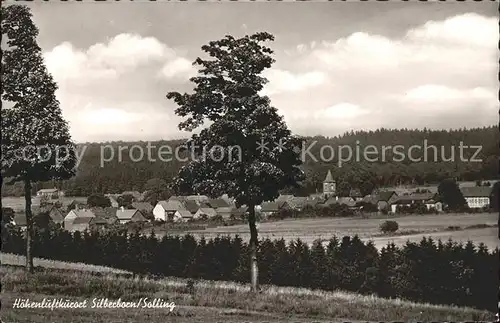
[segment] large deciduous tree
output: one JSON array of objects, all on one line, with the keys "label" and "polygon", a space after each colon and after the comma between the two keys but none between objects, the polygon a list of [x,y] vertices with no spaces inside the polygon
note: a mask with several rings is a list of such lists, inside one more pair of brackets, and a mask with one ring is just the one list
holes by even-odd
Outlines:
[{"label": "large deciduous tree", "polygon": [[464,209],[468,205],[461,191],[460,190],[459,186],[454,179],[445,179],[439,184],[438,188],[438,192],[443,202],[450,210],[455,211],[459,211]]},{"label": "large deciduous tree", "polygon": [[261,43],[268,41],[274,41],[274,37],[270,33],[260,32],[240,38],[228,36],[220,40],[210,42],[201,48],[212,58],[207,60],[197,58],[193,64],[200,67],[198,76],[189,79],[194,83],[194,91],[190,93],[169,92],[166,98],[174,100],[177,105],[176,114],[186,119],[178,125],[181,130],[191,131],[208,122],[209,126],[201,130],[199,134],[193,134],[186,146],[194,158],[180,170],[173,184],[173,188],[180,194],[204,194],[215,197],[226,193],[235,200],[237,206],[246,205],[249,211],[248,221],[250,230],[251,286],[255,292],[258,288],[258,272],[257,259],[258,237],[256,223],[255,206],[264,201],[275,199],[283,188],[296,186],[304,177],[299,167],[301,163],[299,151],[301,141],[292,135],[283,119],[271,105],[269,97],[259,94],[267,81],[261,74],[265,69],[270,67],[274,61],[271,49]]},{"label": "large deciduous tree", "polygon": [[26,262],[27,271],[33,271],[32,238],[33,223],[31,205],[31,192],[33,183],[57,179],[66,179],[74,175],[74,166],[76,161],[74,146],[70,137],[68,126],[63,117],[55,93],[57,86],[44,64],[41,50],[36,41],[38,30],[32,20],[31,12],[26,6],[18,5],[12,5],[1,8],[1,24],[2,36],[6,41],[2,49],[2,100],[11,107],[2,107],[1,114],[1,122],[2,134],[1,142],[2,158],[2,177],[10,183],[19,181],[24,183],[25,206],[27,223],[26,238],[27,253]]}]

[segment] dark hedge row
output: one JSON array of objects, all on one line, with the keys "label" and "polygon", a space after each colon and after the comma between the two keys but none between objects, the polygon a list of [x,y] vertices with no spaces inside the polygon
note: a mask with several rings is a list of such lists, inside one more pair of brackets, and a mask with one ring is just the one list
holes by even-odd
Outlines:
[{"label": "dark hedge row", "polygon": [[[397,297],[422,302],[468,306],[496,311],[498,284],[498,248],[491,252],[483,245],[476,246],[471,242],[464,245],[449,241],[445,243],[424,238],[420,243],[408,243],[400,248],[390,244],[379,251],[370,243],[364,243],[357,237],[345,237],[340,240],[335,237],[323,244],[318,240],[311,247],[298,240],[286,244],[284,240],[264,240],[260,242],[259,259],[260,281],[264,284],[284,285],[329,290],[339,289],[366,294],[373,293],[387,298]],[[49,259],[109,266],[149,275],[188,277],[212,280],[228,280],[248,282],[249,278],[248,245],[239,238],[222,237],[209,240],[202,239],[198,241],[192,236],[166,236],[160,240],[152,236],[142,236],[138,234],[88,232],[71,234],[64,231],[41,231],[34,234],[34,256]],[[23,234],[17,230],[3,230],[2,251],[8,253],[25,254]]]}]

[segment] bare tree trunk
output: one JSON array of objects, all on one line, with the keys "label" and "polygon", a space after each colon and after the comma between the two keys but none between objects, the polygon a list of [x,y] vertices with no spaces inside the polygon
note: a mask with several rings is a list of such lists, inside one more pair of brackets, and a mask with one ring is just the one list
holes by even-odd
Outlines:
[{"label": "bare tree trunk", "polygon": [[33,227],[33,223],[31,205],[31,197],[32,199],[31,188],[32,188],[30,179],[24,179],[25,210],[26,218],[26,270],[31,273],[33,272],[34,268],[33,264],[32,245]]},{"label": "bare tree trunk", "polygon": [[251,285],[251,289],[254,293],[258,291],[258,266],[257,257],[258,239],[258,235],[256,225],[255,205],[249,205],[249,217],[250,239],[250,263]]}]

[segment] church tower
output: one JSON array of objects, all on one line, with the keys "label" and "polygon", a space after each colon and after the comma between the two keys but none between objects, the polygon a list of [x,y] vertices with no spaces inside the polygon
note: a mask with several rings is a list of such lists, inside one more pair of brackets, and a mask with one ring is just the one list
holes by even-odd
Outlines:
[{"label": "church tower", "polygon": [[323,182],[323,193],[328,196],[335,196],[336,194],[336,183],[332,176],[331,172],[329,169],[328,172],[324,181]]}]

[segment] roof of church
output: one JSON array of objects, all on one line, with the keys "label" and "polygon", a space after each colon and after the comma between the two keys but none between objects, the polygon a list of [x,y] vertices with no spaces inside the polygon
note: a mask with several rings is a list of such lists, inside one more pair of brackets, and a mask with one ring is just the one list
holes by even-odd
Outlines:
[{"label": "roof of church", "polygon": [[332,175],[330,170],[328,170],[328,172],[324,181],[322,182],[327,183],[331,183],[335,182]]}]

